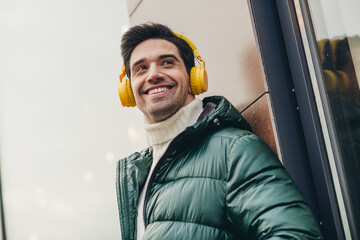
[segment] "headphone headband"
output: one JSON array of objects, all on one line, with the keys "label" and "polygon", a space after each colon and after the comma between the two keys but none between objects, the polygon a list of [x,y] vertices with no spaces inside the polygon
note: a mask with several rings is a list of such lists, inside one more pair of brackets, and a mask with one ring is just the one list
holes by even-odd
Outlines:
[{"label": "headphone headband", "polygon": [[197,49],[193,43],[186,37],[181,34],[174,32],[173,32],[177,37],[183,39],[185,41],[186,41],[193,51],[197,50]]},{"label": "headphone headband", "polygon": [[186,43],[187,41],[187,43],[193,51],[195,55],[202,63],[204,68],[205,68],[205,62],[201,57],[197,49],[193,43],[186,37],[181,34],[177,33],[178,32],[173,32],[178,38],[183,39]]}]

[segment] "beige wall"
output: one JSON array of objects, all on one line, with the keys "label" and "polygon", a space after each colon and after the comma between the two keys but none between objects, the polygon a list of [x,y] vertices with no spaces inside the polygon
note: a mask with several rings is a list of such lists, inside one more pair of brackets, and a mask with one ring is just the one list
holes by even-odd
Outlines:
[{"label": "beige wall", "polygon": [[[149,21],[161,23],[167,25],[175,31],[183,34],[190,39],[197,47],[202,57],[205,61],[209,79],[209,91],[199,97],[201,98],[212,95],[222,95],[227,98],[241,111],[268,90],[261,69],[247,0],[228,0],[224,1],[214,0],[172,0],[127,0],[129,10],[131,26]],[[268,105],[268,97],[266,93],[243,113],[255,132],[267,142],[275,152],[276,147],[271,117]]]}]

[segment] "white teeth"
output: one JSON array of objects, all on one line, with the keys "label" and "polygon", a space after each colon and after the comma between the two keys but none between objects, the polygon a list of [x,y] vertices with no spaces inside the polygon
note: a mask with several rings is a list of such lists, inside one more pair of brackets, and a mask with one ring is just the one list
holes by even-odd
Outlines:
[{"label": "white teeth", "polygon": [[158,88],[155,88],[148,91],[149,96],[151,94],[153,94],[165,91],[169,89],[168,87],[162,87]]}]

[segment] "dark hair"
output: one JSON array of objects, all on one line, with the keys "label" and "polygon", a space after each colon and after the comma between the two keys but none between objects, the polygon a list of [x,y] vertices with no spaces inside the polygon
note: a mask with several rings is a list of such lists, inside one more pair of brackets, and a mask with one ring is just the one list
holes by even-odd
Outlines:
[{"label": "dark hair", "polygon": [[151,39],[163,39],[168,41],[174,44],[177,48],[181,57],[184,62],[187,71],[190,76],[191,67],[195,66],[194,57],[193,51],[189,45],[186,41],[176,36],[169,27],[156,23],[147,23],[143,24],[137,25],[128,30],[123,36],[121,42],[121,50],[124,63],[127,75],[130,78],[131,73],[129,63],[131,55],[136,46],[146,40]]}]

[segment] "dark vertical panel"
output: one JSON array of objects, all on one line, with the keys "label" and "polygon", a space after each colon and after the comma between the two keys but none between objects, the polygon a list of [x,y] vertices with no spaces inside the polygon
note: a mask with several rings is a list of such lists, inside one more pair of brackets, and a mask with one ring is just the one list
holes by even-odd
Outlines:
[{"label": "dark vertical panel", "polygon": [[341,223],[327,158],[318,116],[312,90],[299,31],[293,9],[289,5],[289,1],[282,0],[278,1],[256,0],[249,0],[261,56],[276,124],[278,137],[284,164],[286,168],[300,188],[321,225],[325,239],[344,239]]},{"label": "dark vertical panel", "polygon": [[312,178],[308,163],[308,156],[298,110],[297,103],[293,88],[292,78],[283,40],[275,2],[271,1],[259,1],[255,0],[251,1],[254,20],[265,74],[269,90],[270,97],[275,119],[283,161],[286,168],[300,188],[316,215],[317,213],[317,204],[314,198],[315,192],[313,188]]}]

